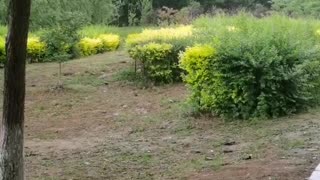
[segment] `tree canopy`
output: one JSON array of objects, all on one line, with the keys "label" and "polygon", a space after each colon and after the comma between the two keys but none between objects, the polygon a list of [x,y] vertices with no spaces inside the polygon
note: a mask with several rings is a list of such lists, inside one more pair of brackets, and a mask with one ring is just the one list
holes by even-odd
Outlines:
[{"label": "tree canopy", "polygon": [[[267,10],[270,10],[283,12],[291,16],[305,16],[320,17],[320,1],[316,0],[232,0],[158,0],[57,0],[53,1],[49,0],[33,0],[33,6],[31,10],[31,29],[38,29],[51,27],[59,25],[66,19],[72,19],[85,25],[92,24],[98,24],[122,26],[138,25],[148,23],[152,23],[152,19],[157,10],[165,6],[171,8],[178,10],[191,5],[195,2],[199,2],[205,13],[215,8],[221,9],[227,11],[233,11],[240,8],[254,11],[262,7]],[[7,10],[7,0],[0,0],[0,24],[6,24]]]}]

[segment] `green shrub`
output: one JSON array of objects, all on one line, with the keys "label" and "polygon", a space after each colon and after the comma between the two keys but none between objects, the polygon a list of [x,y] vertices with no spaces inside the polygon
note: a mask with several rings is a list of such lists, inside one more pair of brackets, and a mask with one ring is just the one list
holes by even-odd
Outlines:
[{"label": "green shrub", "polygon": [[118,49],[120,45],[120,36],[112,34],[103,34],[98,36],[98,39],[100,39],[103,45],[102,46],[102,51],[104,52],[109,51],[113,51]]},{"label": "green shrub", "polygon": [[28,38],[27,47],[27,57],[28,59],[31,63],[36,62],[42,61],[45,57],[46,51],[46,44],[40,41],[40,38],[36,37],[30,37]]},{"label": "green shrub", "polygon": [[133,47],[129,52],[132,58],[136,60],[137,62],[138,71],[141,72],[146,79],[158,83],[168,83],[176,81],[177,78],[180,78],[177,75],[180,71],[178,67],[178,59],[176,56],[177,53],[174,53],[174,49],[173,45],[165,43],[149,43],[149,44]]},{"label": "green shrub", "polygon": [[[30,37],[28,38],[27,47],[27,59],[31,62],[37,62],[41,61],[45,58],[46,48],[46,44],[40,41],[41,40],[37,37]],[[0,64],[4,64],[6,58],[5,53],[5,42],[4,38],[0,38]]]},{"label": "green shrub", "polygon": [[157,30],[151,29],[145,29],[142,33],[138,34],[133,34],[129,35],[126,41],[126,44],[129,49],[129,53],[132,58],[138,62],[138,73],[142,73],[142,76],[148,81],[159,84],[175,82],[181,80],[181,70],[178,65],[179,59],[179,53],[184,50],[187,46],[192,43],[192,30],[193,30],[191,26],[182,26],[175,28],[162,28]]},{"label": "green shrub", "polygon": [[[236,17],[218,17],[215,19],[206,18],[206,22],[201,19],[196,23],[201,32],[199,34],[201,40],[211,43],[211,48],[207,46],[198,46],[188,49],[181,57],[181,67],[186,71],[185,80],[189,85],[193,93],[191,100],[200,111],[209,112],[228,118],[234,118],[245,119],[259,117],[276,117],[298,112],[316,104],[318,102],[320,67],[320,52],[319,43],[315,38],[315,24],[299,20],[295,20],[279,16],[275,16],[262,19],[258,19],[245,15],[241,15]],[[211,23],[216,26],[210,26]]]},{"label": "green shrub", "polygon": [[58,27],[41,33],[41,42],[45,42],[47,51],[46,52],[46,56],[44,60],[45,61],[60,61],[78,57],[79,55],[78,51],[76,47],[76,44],[79,40],[79,36],[77,32],[78,31],[77,26],[66,26],[62,27]]},{"label": "green shrub", "polygon": [[213,74],[211,67],[210,69],[209,63],[215,58],[216,54],[216,50],[209,45],[195,45],[197,46],[187,48],[185,52],[181,54],[180,61],[180,67],[185,70],[188,74],[184,76],[184,80],[189,86],[191,90],[192,94],[192,100],[196,102],[195,106],[203,108],[207,106],[213,100],[210,100],[214,97],[210,95],[210,91],[207,93],[209,77],[212,72]]},{"label": "green shrub", "polygon": [[5,53],[6,55],[5,50],[5,42],[4,38],[1,38],[0,36],[0,65],[4,64],[6,59]]},{"label": "green shrub", "polygon": [[81,39],[77,46],[80,52],[81,56],[88,56],[97,54],[103,52],[103,49],[104,45],[101,39],[95,38],[85,38]]}]

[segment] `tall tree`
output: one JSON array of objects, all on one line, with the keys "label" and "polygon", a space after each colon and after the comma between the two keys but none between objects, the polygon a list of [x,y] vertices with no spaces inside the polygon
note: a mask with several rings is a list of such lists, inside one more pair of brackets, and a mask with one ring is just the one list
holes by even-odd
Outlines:
[{"label": "tall tree", "polygon": [[8,8],[9,14],[9,22],[8,27],[9,27],[6,44],[6,49],[7,61],[5,67],[3,114],[0,126],[0,180],[24,180],[24,157],[23,153],[24,143],[24,112],[25,90],[25,75],[26,53],[30,11],[31,5],[31,0],[10,0]]}]

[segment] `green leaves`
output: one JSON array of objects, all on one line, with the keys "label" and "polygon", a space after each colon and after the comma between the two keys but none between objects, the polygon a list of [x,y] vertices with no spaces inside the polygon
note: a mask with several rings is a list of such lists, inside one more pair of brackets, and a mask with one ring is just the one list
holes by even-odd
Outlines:
[{"label": "green leaves", "polygon": [[4,64],[6,60],[6,56],[5,53],[6,55],[5,48],[5,42],[4,38],[0,37],[0,65]]},{"label": "green leaves", "polygon": [[[259,117],[270,118],[296,113],[319,103],[320,67],[320,55],[319,42],[316,38],[314,31],[316,25],[307,23],[301,20],[295,20],[279,16],[275,16],[261,19],[257,19],[250,16],[242,15],[233,17],[218,17],[211,19],[206,17],[206,21],[198,20],[195,25],[200,26],[200,30],[207,33],[199,33],[201,39],[208,39],[209,33],[215,40],[210,47],[202,47],[202,52],[197,50],[200,47],[189,48],[181,57],[181,66],[187,73],[184,79],[191,89],[192,93],[191,99],[192,104],[196,104],[199,111],[210,112],[227,118],[236,119],[247,119]],[[214,49],[211,56],[204,56],[209,48]],[[230,31],[227,27],[232,27],[238,31]],[[211,23],[216,25],[211,27]]]},{"label": "green leaves", "polygon": [[155,83],[168,83],[176,81],[180,77],[176,75],[180,72],[178,65],[178,60],[177,53],[174,53],[173,45],[165,43],[150,43],[145,45],[139,45],[131,48],[129,52],[131,57],[136,60],[139,66],[138,70],[146,79]]}]

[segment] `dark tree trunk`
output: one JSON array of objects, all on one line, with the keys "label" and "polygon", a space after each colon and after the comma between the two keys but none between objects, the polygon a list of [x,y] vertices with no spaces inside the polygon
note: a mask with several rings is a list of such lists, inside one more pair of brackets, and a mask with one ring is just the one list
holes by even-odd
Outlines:
[{"label": "dark tree trunk", "polygon": [[3,116],[0,126],[0,180],[24,180],[24,162],[23,164],[24,157],[23,153],[24,129],[24,111],[25,89],[25,72],[26,54],[27,38],[28,34],[31,0],[10,0],[8,9],[9,11],[9,27],[6,44],[7,61],[5,67],[4,93]]}]

